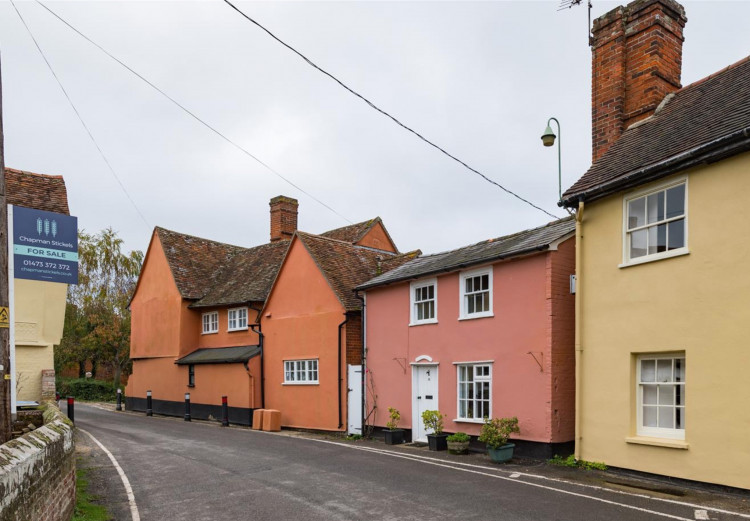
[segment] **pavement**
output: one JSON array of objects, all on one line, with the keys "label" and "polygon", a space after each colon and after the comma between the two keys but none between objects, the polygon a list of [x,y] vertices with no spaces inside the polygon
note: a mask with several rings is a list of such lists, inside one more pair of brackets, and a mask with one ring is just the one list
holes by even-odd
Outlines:
[{"label": "pavement", "polygon": [[[111,404],[76,404],[80,464],[88,467],[92,490],[109,507],[116,520],[216,520],[241,518],[259,520],[422,520],[449,519],[484,520],[495,519],[522,520],[641,520],[650,519],[710,520],[750,519],[750,493],[727,493],[703,487],[643,478],[610,471],[596,471],[552,466],[545,462],[516,460],[507,464],[493,464],[484,453],[457,456],[413,446],[387,446],[376,440],[346,441],[334,435],[285,431],[270,434],[241,427],[222,428],[217,422],[185,422],[181,419],[115,411]],[[108,450],[121,470],[121,475],[104,449]],[[127,487],[132,487],[132,502],[127,497]]]}]

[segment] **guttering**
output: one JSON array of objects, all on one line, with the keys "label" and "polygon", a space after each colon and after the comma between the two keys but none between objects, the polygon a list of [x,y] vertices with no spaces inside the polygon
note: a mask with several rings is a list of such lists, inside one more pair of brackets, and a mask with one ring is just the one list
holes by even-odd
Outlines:
[{"label": "guttering", "polygon": [[344,312],[345,318],[338,326],[338,423],[339,421],[338,427],[340,430],[343,426],[342,415],[342,367],[341,369],[342,361],[342,341],[341,336],[342,330],[349,320],[348,312]]},{"label": "guttering", "polygon": [[364,436],[365,432],[366,395],[366,324],[366,294],[363,296],[359,294],[359,291],[355,290],[355,297],[359,299],[362,303],[361,318],[361,371],[362,377],[360,382],[361,386],[361,435]]},{"label": "guttering", "polygon": [[750,126],[728,135],[714,140],[663,160],[630,172],[624,176],[601,184],[584,191],[575,193],[559,202],[558,206],[573,207],[580,201],[591,202],[625,189],[641,185],[702,164],[709,164],[734,155],[750,150]]},{"label": "guttering", "polygon": [[582,340],[583,316],[581,312],[583,295],[582,288],[583,286],[581,276],[583,272],[582,261],[583,257],[582,253],[584,201],[580,201],[576,215],[576,232],[575,255],[576,259],[575,310],[575,404],[574,416],[575,420],[574,434],[575,438],[574,443],[574,456],[576,460],[580,460],[582,451],[581,447],[582,443],[581,422],[582,424],[582,363],[583,353]]}]

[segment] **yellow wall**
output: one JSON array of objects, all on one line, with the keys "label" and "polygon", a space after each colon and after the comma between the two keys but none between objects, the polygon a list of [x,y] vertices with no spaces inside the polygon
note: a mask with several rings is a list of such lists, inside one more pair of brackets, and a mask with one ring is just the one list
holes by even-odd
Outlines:
[{"label": "yellow wall", "polygon": [[15,316],[11,317],[15,322],[16,368],[18,400],[32,400],[39,401],[41,397],[41,370],[54,369],[53,346],[60,343],[63,331],[67,290],[67,284],[15,279]]},{"label": "yellow wall", "polygon": [[[581,459],[642,471],[750,489],[750,446],[747,439],[750,432],[750,387],[747,383],[750,364],[750,227],[750,152],[687,172],[687,235],[690,254],[618,269],[622,261],[623,193],[586,205],[583,214],[579,285],[581,342],[579,432],[576,449]],[[686,353],[686,410],[685,449],[627,443],[626,438],[636,436],[635,356],[640,353],[677,352]]]}]

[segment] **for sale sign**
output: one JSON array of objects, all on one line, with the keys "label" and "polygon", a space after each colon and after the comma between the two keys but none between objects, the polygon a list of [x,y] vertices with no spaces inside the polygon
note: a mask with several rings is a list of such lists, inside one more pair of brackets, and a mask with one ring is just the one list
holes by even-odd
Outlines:
[{"label": "for sale sign", "polygon": [[14,278],[74,284],[78,284],[78,246],[77,217],[39,210],[13,206],[13,258]]}]

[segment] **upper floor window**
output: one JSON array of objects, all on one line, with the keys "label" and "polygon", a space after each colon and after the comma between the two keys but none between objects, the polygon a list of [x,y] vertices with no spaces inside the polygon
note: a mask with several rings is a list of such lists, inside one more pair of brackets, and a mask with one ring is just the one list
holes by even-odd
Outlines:
[{"label": "upper floor window", "polygon": [[216,333],[218,332],[218,312],[214,311],[215,312],[203,313],[202,318],[203,329],[202,330],[203,334]]},{"label": "upper floor window", "polygon": [[626,199],[625,246],[625,263],[659,259],[686,252],[687,242],[686,180],[679,183]]},{"label": "upper floor window", "polygon": [[436,279],[415,282],[411,284],[411,318],[410,322],[412,325],[437,322],[437,283]]},{"label": "upper floor window", "polygon": [[637,396],[638,406],[637,435],[683,439],[685,435],[685,404],[686,364],[684,355],[645,355],[638,358],[637,363]]},{"label": "upper floor window", "polygon": [[488,316],[492,316],[492,267],[461,273],[460,277],[461,305],[461,311],[460,318],[475,318]]},{"label": "upper floor window", "polygon": [[248,328],[247,315],[247,308],[237,308],[233,309],[228,309],[228,331],[242,330],[246,330]]}]

